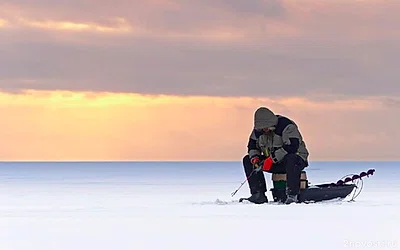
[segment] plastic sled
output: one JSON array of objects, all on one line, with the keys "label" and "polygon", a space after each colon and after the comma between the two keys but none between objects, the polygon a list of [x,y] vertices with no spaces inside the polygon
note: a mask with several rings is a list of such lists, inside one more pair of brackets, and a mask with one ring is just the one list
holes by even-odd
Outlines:
[{"label": "plastic sled", "polygon": [[[363,172],[359,174],[349,175],[343,177],[335,183],[329,183],[313,185],[310,186],[307,178],[306,171],[302,171],[301,177],[300,192],[298,198],[298,202],[305,203],[318,202],[336,199],[343,199],[347,197],[353,193],[351,200],[354,200],[360,193],[362,189],[363,185],[362,177],[369,177],[369,175],[373,175],[375,171],[374,169],[371,169],[366,172]],[[273,198],[275,202],[284,202],[286,199],[286,174],[272,174],[272,178],[273,186],[270,190],[272,193]]]}]

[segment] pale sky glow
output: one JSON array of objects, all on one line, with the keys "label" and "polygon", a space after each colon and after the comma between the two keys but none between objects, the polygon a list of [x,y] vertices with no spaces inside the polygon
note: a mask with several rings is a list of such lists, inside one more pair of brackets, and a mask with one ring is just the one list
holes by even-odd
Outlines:
[{"label": "pale sky glow", "polygon": [[3,27],[5,27],[7,25],[7,21],[3,19],[0,19],[0,28]]},{"label": "pale sky glow", "polygon": [[116,18],[117,27],[112,27],[104,26],[94,23],[80,23],[65,21],[44,21],[20,20],[23,25],[30,27],[37,28],[54,30],[59,31],[57,30],[77,31],[75,32],[88,31],[98,32],[111,33],[130,33],[132,28],[129,24],[127,24],[125,20],[120,18]]},{"label": "pale sky glow", "polygon": [[335,1],[256,0],[250,1],[228,0],[176,0],[99,1],[87,0],[54,1],[0,0],[0,109],[6,118],[0,126],[3,144],[0,148],[0,159],[7,160],[29,159],[40,160],[94,160],[98,159],[131,160],[240,160],[246,150],[247,137],[252,125],[252,114],[257,107],[266,106],[297,121],[303,131],[313,159],[318,160],[387,160],[400,159],[400,155],[396,149],[400,134],[397,130],[400,125],[400,72],[398,68],[400,58],[396,52],[400,50],[400,2],[395,0]]}]

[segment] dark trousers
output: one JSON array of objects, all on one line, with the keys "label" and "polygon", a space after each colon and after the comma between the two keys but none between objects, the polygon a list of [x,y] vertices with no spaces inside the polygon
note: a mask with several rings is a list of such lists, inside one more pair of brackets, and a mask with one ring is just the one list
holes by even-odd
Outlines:
[{"label": "dark trousers", "polygon": [[[289,194],[298,194],[300,189],[300,182],[301,172],[308,164],[299,156],[295,154],[287,154],[281,162],[272,165],[271,170],[267,173],[282,173],[287,175],[287,185]],[[265,178],[263,170],[255,173],[249,178],[248,182],[251,194],[258,192],[265,192],[267,191]],[[243,164],[246,177],[250,175],[253,170],[253,166],[248,155],[243,158]]]}]

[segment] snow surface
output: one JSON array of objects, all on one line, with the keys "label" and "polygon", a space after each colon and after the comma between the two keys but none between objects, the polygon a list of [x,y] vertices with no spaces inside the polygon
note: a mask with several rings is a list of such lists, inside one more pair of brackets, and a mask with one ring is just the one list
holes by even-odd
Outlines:
[{"label": "snow surface", "polygon": [[[400,249],[400,167],[400,163],[363,163],[333,162],[329,163],[315,162],[306,170],[311,184],[334,182],[349,173],[357,174],[372,168],[376,169],[375,175],[365,180],[363,191],[355,202],[340,201],[311,204],[261,205],[237,203],[237,199],[248,195],[247,182],[234,198],[230,195],[244,179],[241,162],[174,163],[170,162],[142,163],[39,163],[0,163],[0,250],[105,250],[186,249],[190,250],[233,249],[315,249],[319,250],[360,249]],[[271,187],[270,175],[266,174],[269,188]]]}]

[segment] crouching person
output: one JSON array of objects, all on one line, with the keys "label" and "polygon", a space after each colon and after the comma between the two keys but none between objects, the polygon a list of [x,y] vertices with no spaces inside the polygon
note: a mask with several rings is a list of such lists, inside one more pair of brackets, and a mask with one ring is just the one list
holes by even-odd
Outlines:
[{"label": "crouching person", "polygon": [[[286,196],[287,194],[286,204],[297,202],[300,189],[300,179],[302,170],[308,166],[308,159],[309,153],[304,142],[301,134],[296,124],[288,118],[280,115],[275,115],[270,109],[263,107],[259,107],[254,114],[254,127],[249,138],[247,147],[249,152],[243,159],[243,165],[246,176],[251,176],[248,181],[251,196],[246,200],[258,204],[269,202],[265,194],[267,190],[264,172],[273,173],[286,173],[287,181]],[[262,170],[255,172],[251,175],[254,169]]]}]

